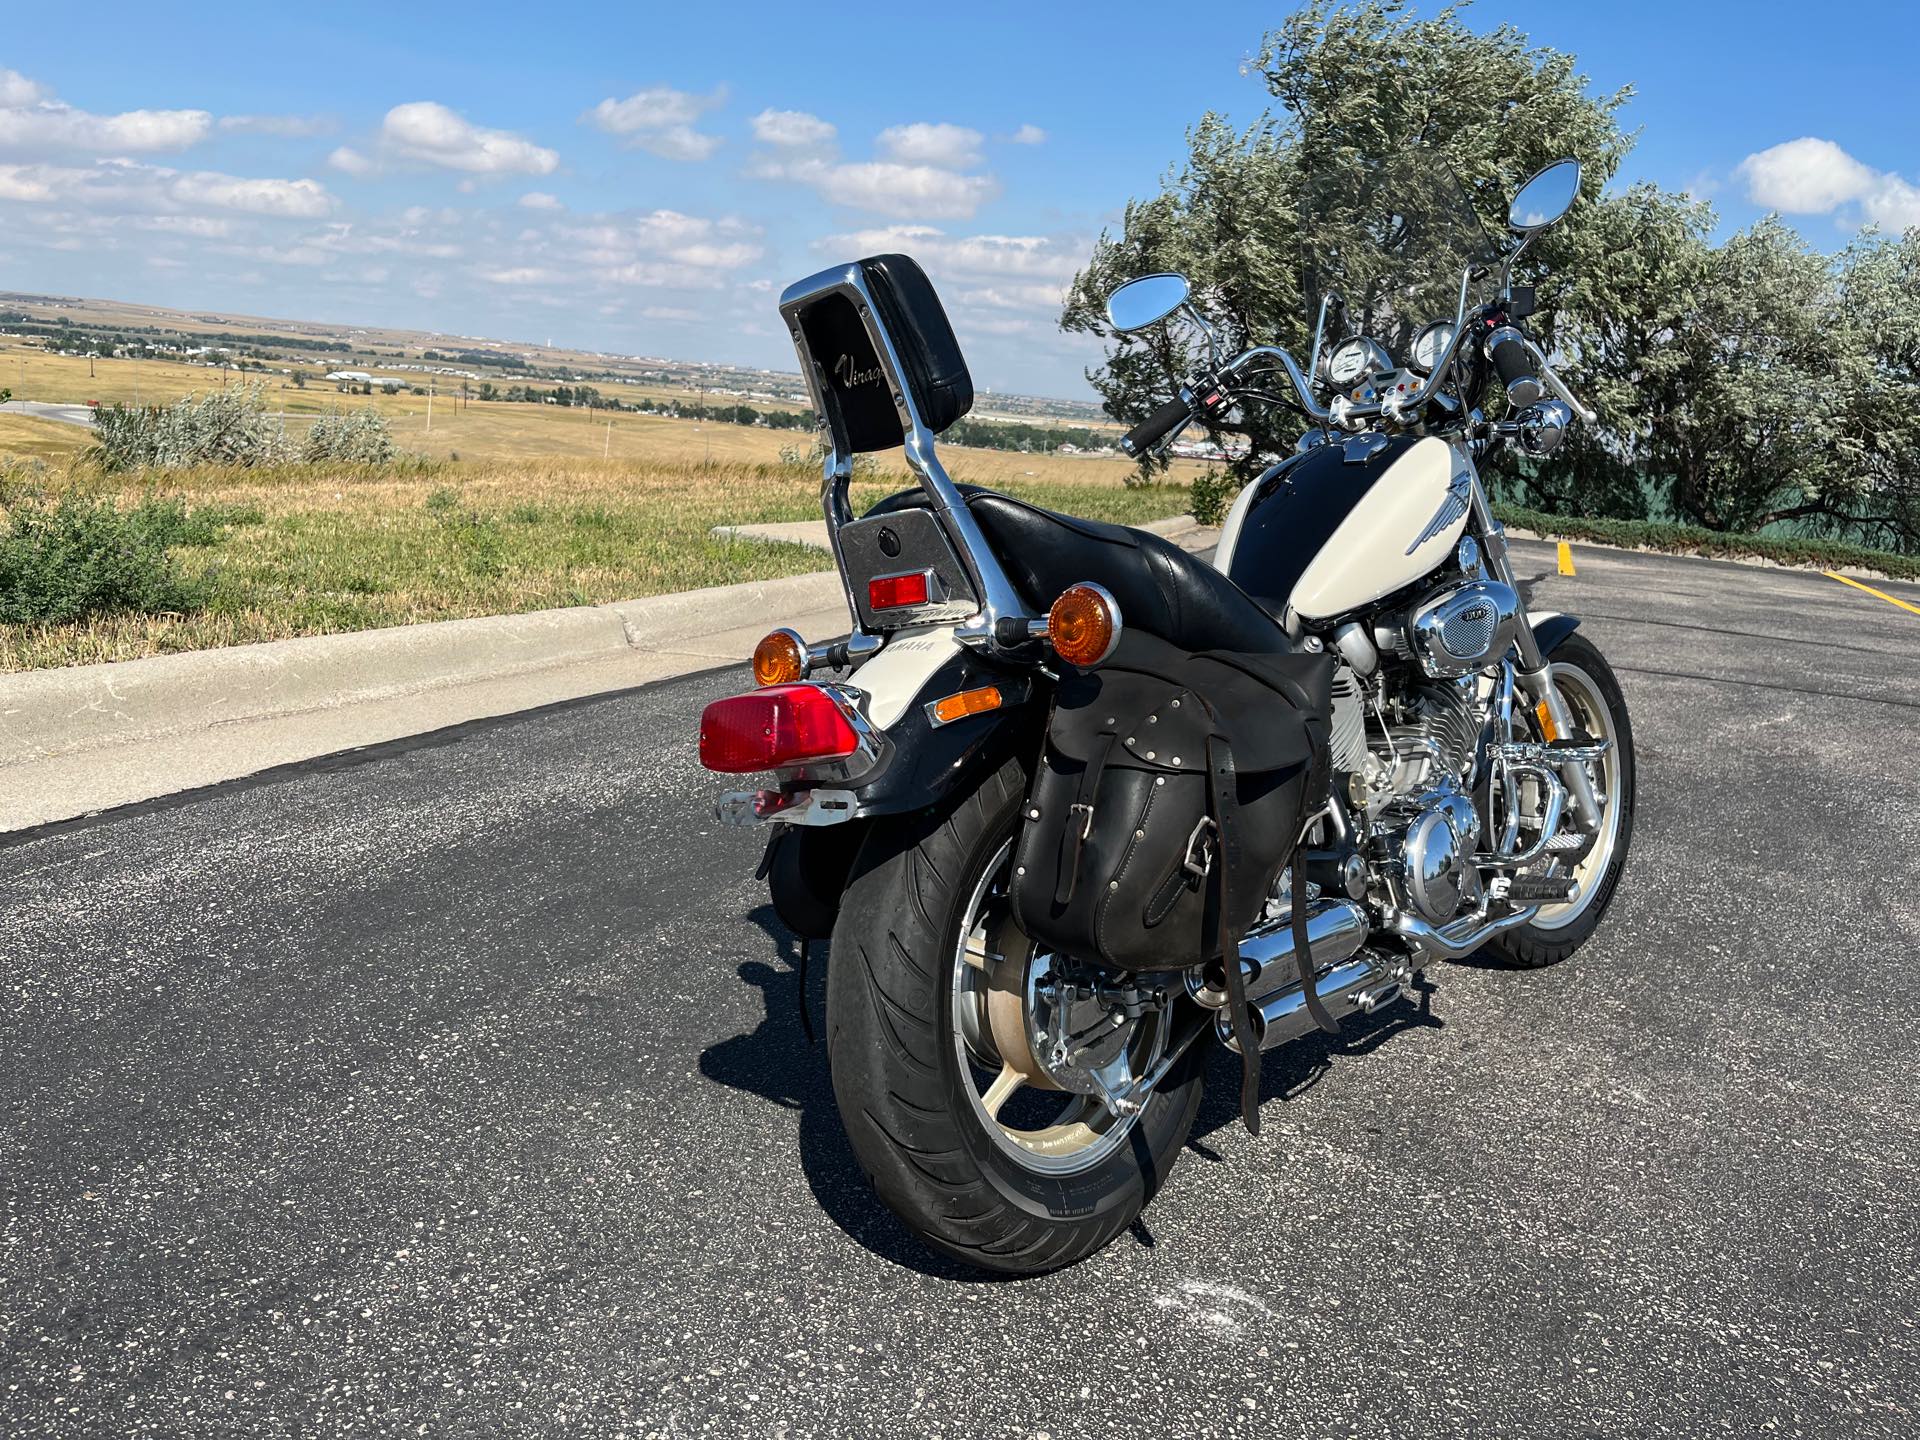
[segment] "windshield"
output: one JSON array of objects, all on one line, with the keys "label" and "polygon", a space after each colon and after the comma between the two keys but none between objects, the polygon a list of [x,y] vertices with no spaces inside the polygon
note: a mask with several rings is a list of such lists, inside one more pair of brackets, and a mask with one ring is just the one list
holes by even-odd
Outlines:
[{"label": "windshield", "polygon": [[1484,299],[1497,246],[1472,197],[1438,151],[1413,145],[1380,157],[1349,152],[1305,156],[1302,171],[1300,229],[1306,324],[1313,326],[1324,293],[1337,292],[1345,304],[1329,313],[1325,343],[1330,346],[1348,335],[1364,335],[1379,342],[1397,362],[1405,363],[1413,336],[1430,322],[1455,319],[1463,269],[1471,264],[1483,273],[1469,286],[1469,305]]}]

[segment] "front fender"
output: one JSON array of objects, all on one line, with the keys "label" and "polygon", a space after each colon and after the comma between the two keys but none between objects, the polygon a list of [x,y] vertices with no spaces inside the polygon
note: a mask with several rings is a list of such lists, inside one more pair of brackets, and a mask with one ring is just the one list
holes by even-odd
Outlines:
[{"label": "front fender", "polygon": [[1528,621],[1543,657],[1549,657],[1579,627],[1579,618],[1555,612],[1528,612]]}]

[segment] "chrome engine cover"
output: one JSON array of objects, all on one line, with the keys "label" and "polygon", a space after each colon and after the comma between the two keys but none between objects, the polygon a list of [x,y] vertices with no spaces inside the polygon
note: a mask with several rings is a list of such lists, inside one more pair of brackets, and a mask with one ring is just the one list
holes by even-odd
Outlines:
[{"label": "chrome engine cover", "polygon": [[1468,675],[1498,661],[1512,642],[1521,605],[1516,589],[1499,581],[1482,580],[1451,587],[1427,597],[1414,609],[1408,629],[1415,655],[1424,672],[1436,678],[1453,678]]},{"label": "chrome engine cover", "polygon": [[1457,789],[1449,787],[1424,793],[1403,804],[1413,815],[1396,846],[1409,902],[1421,917],[1438,926],[1454,918],[1466,901],[1478,899],[1478,872],[1471,863],[1479,839],[1480,819],[1470,799]]}]

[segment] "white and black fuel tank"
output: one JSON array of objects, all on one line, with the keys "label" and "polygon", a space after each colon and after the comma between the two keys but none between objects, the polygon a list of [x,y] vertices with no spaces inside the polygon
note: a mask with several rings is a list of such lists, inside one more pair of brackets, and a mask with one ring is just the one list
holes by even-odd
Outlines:
[{"label": "white and black fuel tank", "polygon": [[1215,559],[1216,566],[1273,613],[1311,621],[1330,619],[1410,586],[1440,566],[1452,552],[1467,524],[1473,471],[1469,457],[1439,439],[1367,433],[1317,446],[1274,466],[1242,490],[1229,511]]}]

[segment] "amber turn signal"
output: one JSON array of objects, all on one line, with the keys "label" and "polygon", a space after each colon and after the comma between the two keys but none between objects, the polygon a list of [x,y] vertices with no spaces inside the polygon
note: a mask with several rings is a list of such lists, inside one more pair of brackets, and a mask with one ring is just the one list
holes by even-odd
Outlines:
[{"label": "amber turn signal", "polygon": [[770,633],[757,644],[752,657],[752,667],[756,684],[762,687],[795,683],[803,679],[806,671],[806,647],[795,632],[783,628]]},{"label": "amber turn signal", "polygon": [[1092,668],[1108,658],[1117,643],[1121,629],[1121,618],[1116,599],[1103,587],[1090,582],[1081,582],[1064,591],[1051,608],[1048,621],[1048,638],[1055,651],[1062,659],[1079,668]]},{"label": "amber turn signal", "polygon": [[972,715],[999,709],[1004,703],[1002,692],[995,686],[985,686],[957,693],[933,702],[928,708],[932,718],[936,724],[945,725]]}]

